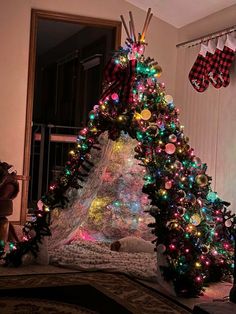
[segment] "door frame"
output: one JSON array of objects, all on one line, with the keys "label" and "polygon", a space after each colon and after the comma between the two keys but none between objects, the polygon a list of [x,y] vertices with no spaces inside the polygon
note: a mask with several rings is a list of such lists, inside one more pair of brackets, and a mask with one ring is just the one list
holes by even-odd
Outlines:
[{"label": "door frame", "polygon": [[[34,96],[35,67],[36,63],[36,43],[37,39],[38,19],[47,19],[57,21],[73,23],[79,23],[88,26],[93,26],[109,28],[114,29],[115,37],[115,49],[119,48],[121,41],[121,22],[119,21],[110,20],[97,18],[82,16],[69,14],[51,11],[32,9],[31,12],[30,39],[29,48],[28,79],[27,90],[26,113],[25,133],[24,146],[23,174],[24,178],[29,178],[30,168],[31,141],[33,108]],[[27,216],[28,194],[29,184],[29,180],[23,180],[22,183],[21,210],[20,217],[20,223],[23,224],[25,223]]]}]

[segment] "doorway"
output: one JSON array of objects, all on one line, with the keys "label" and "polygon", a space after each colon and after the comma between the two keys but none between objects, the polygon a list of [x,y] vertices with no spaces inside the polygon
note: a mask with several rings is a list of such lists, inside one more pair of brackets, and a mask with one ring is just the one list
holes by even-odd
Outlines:
[{"label": "doorway", "polygon": [[65,164],[69,150],[73,147],[76,142],[78,131],[86,125],[89,112],[98,101],[102,90],[102,74],[104,65],[110,57],[110,53],[120,45],[121,29],[121,22],[113,21],[38,10],[33,9],[31,16],[31,30],[28,85],[25,143],[24,162],[24,175],[30,179],[24,182],[22,189],[22,202],[21,223],[25,222],[28,210],[32,210],[36,207],[37,201],[48,189],[49,183],[57,177]]}]

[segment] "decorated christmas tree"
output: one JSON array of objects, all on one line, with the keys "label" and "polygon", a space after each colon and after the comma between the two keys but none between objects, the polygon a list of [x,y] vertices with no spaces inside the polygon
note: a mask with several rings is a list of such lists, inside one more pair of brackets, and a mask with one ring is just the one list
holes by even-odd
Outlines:
[{"label": "decorated christmas tree", "polygon": [[66,192],[72,188],[81,188],[80,182],[85,180],[93,163],[90,153],[91,148],[99,149],[99,136],[107,130],[110,139],[117,140],[123,131],[137,141],[134,156],[140,163],[145,171],[143,191],[150,199],[149,214],[156,219],[154,223],[149,224],[152,233],[155,237],[156,249],[166,257],[167,265],[161,268],[164,278],[173,282],[177,294],[187,296],[195,296],[201,293],[205,284],[212,281],[218,281],[232,274],[233,270],[233,234],[235,223],[234,215],[226,208],[230,205],[221,199],[211,188],[211,178],[206,174],[207,166],[194,153],[179,121],[179,112],[175,105],[172,97],[166,94],[164,84],[158,81],[162,71],[158,63],[152,59],[144,57],[145,43],[145,35],[152,16],[149,9],[142,33],[136,38],[132,16],[130,12],[130,29],[122,18],[128,37],[125,47],[117,50],[105,68],[104,77],[104,91],[99,102],[90,113],[87,126],[79,133],[76,147],[69,155],[69,160],[66,165],[63,174],[51,185],[47,194],[42,197],[42,206],[36,210],[34,219],[26,224],[24,228],[25,236],[24,241],[16,245],[6,257],[6,264],[19,265],[22,257],[26,252],[31,251],[36,254],[39,242],[42,237],[50,234],[50,213],[54,208],[63,207],[66,203]]}]

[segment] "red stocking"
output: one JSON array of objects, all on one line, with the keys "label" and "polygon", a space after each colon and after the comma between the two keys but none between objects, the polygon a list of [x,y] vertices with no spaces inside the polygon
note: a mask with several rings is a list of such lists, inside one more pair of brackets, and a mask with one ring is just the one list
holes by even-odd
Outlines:
[{"label": "red stocking", "polygon": [[218,41],[216,49],[214,54],[208,64],[206,74],[207,72],[208,79],[215,88],[220,88],[222,85],[222,80],[220,76],[219,75],[219,69],[221,54],[223,50],[224,46],[224,41],[222,37],[220,37]]},{"label": "red stocking", "polygon": [[195,89],[199,92],[203,92],[204,91],[208,88],[209,84],[209,82],[207,74],[207,69],[210,62],[214,54],[215,48],[214,44],[211,40],[208,45],[209,46],[205,46],[204,44],[201,45],[201,49],[195,62],[191,70],[190,69],[189,78],[190,82]]},{"label": "red stocking", "polygon": [[236,40],[236,38],[233,38],[232,34],[231,34],[227,36],[227,38],[223,51],[221,52],[219,64],[219,77],[222,81],[222,85],[225,87],[229,85],[230,81],[230,76],[229,71],[230,73],[230,68],[235,58]]},{"label": "red stocking", "polygon": [[192,85],[196,91],[201,92],[203,92],[206,88],[205,89],[204,78],[205,70],[206,66],[206,62],[207,46],[206,46],[202,44],[201,47],[200,51],[189,73],[189,80]]}]

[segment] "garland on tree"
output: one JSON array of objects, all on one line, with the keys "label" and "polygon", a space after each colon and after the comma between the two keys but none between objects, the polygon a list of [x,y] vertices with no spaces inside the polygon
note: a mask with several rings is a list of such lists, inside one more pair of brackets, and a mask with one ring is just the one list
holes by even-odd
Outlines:
[{"label": "garland on tree", "polygon": [[157,62],[150,58],[145,58],[143,54],[145,47],[144,39],[147,26],[152,18],[149,9],[143,32],[136,41],[134,34],[134,25],[131,29],[131,35],[126,29],[128,37],[125,48],[120,48],[111,59],[105,68],[104,81],[104,91],[99,102],[90,113],[87,127],[80,131],[75,149],[69,153],[69,160],[66,164],[62,175],[51,185],[47,194],[42,197],[42,206],[35,211],[34,219],[26,224],[24,228],[25,237],[23,242],[17,243],[5,258],[7,265],[19,265],[22,260],[22,256],[29,251],[36,255],[38,250],[38,244],[44,236],[50,235],[50,212],[57,207],[64,207],[67,201],[65,195],[69,188],[81,188],[79,182],[84,180],[93,165],[91,159],[90,152],[91,148],[99,148],[98,136],[107,130],[110,139],[116,140],[123,130],[138,141],[134,155],[145,169],[143,192],[149,195],[150,203],[149,214],[155,218],[155,222],[149,225],[156,238],[156,249],[165,255],[169,265],[161,267],[165,280],[172,280],[178,295],[189,296],[196,296],[201,294],[206,283],[220,280],[232,274],[233,270],[233,235],[235,223],[235,217],[227,208],[230,204],[220,199],[218,195],[211,188],[211,179],[206,173],[207,167],[194,153],[179,121],[179,112],[175,105],[171,96],[165,94],[165,85],[158,80],[162,71]]}]

